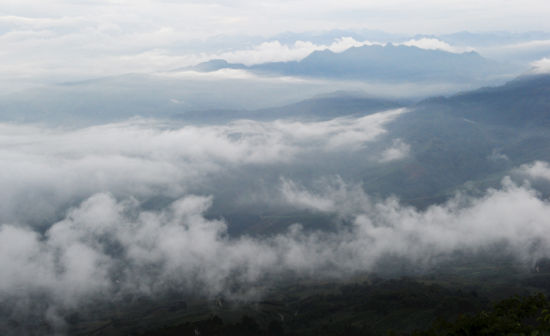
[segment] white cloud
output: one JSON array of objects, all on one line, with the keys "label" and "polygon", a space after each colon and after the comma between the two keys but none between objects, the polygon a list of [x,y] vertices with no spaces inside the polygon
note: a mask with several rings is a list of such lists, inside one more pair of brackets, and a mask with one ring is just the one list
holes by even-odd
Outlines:
[{"label": "white cloud", "polygon": [[290,45],[282,44],[278,41],[273,41],[265,42],[246,50],[240,50],[207,56],[210,59],[219,58],[234,63],[242,63],[246,65],[250,65],[269,62],[288,61],[297,61],[306,57],[314,51],[326,50],[330,50],[337,53],[342,52],[352,47],[357,47],[375,45],[383,45],[382,43],[366,41],[357,41],[349,36],[336,39],[331,45],[320,45],[307,41],[297,41]]},{"label": "white cloud", "polygon": [[[334,212],[354,222],[347,237],[342,231],[337,235],[338,239],[345,239],[345,242],[339,241],[336,245],[342,248],[356,251],[350,255],[358,256],[357,264],[340,261],[335,264],[354,269],[372,267],[380,257],[387,253],[405,258],[417,263],[421,267],[437,262],[439,258],[458,250],[471,252],[484,250],[501,243],[506,243],[519,258],[527,262],[550,252],[545,246],[549,228],[546,224],[546,216],[550,215],[550,205],[546,200],[540,199],[535,191],[528,188],[518,186],[505,178],[501,189],[489,189],[483,197],[475,199],[459,194],[445,204],[431,206],[424,211],[401,205],[397,200],[392,198],[379,202],[373,201],[355,186],[339,182],[328,184],[313,191],[301,188],[295,184],[283,188],[283,195],[288,202],[300,208],[307,208],[317,211]],[[337,251],[338,247],[327,250]],[[332,205],[320,207],[320,204]]]},{"label": "white cloud", "polygon": [[312,190],[306,189],[298,183],[288,179],[281,179],[281,183],[280,190],[283,201],[298,209],[307,209],[319,212],[330,213],[336,213],[345,217],[361,212],[368,212],[371,204],[369,197],[364,192],[360,185],[351,185],[346,183],[340,176],[330,178],[326,178],[316,181]]},{"label": "white cloud", "polygon": [[210,58],[217,58],[224,59],[232,63],[241,63],[248,65],[270,62],[281,61],[290,61],[303,59],[312,52],[316,50],[321,50],[324,46],[319,46],[310,42],[296,41],[292,46],[282,44],[278,41],[268,41],[247,50],[239,50],[210,56]]},{"label": "white cloud", "polygon": [[474,51],[474,48],[464,47],[456,47],[435,38],[423,38],[419,39],[412,39],[408,41],[401,43],[396,44],[400,45],[416,47],[421,49],[432,50],[440,50],[453,53],[460,53]]},{"label": "white cloud", "polygon": [[544,179],[550,181],[550,165],[546,162],[541,161],[537,161],[531,164],[523,165],[518,169],[520,173],[524,174],[528,177],[535,179]]},{"label": "white cloud", "polygon": [[[505,179],[501,188],[488,190],[484,196],[475,198],[459,195],[446,203],[420,210],[400,204],[398,199],[374,200],[357,184],[347,183],[341,178],[323,178],[306,188],[299,182],[283,176],[279,185],[271,185],[269,202],[320,213],[335,220],[336,227],[330,232],[305,230],[298,224],[279,234],[265,238],[227,236],[227,223],[219,219],[206,219],[205,214],[215,201],[212,197],[189,192],[205,193],[207,183],[228,172],[246,174],[245,166],[256,165],[263,168],[299,165],[323,153],[352,155],[385,132],[384,125],[406,111],[394,110],[358,118],[340,118],[321,122],[275,121],[271,122],[239,121],[225,125],[203,126],[180,126],[136,120],[131,122],[76,129],[64,129],[22,125],[0,124],[0,210],[0,300],[19,312],[40,313],[41,317],[56,321],[81,304],[103,297],[116,302],[127,294],[155,295],[173,287],[214,295],[222,293],[244,297],[255,294],[270,281],[290,273],[301,276],[334,277],[374,270],[385,255],[392,255],[423,269],[451,257],[455,251],[474,253],[502,244],[527,265],[539,257],[548,255],[550,204],[527,185],[519,186]],[[519,168],[530,177],[550,179],[548,162],[537,162]],[[394,159],[410,149],[403,141],[395,140],[387,157]],[[161,203],[152,210],[142,208],[143,201],[163,196],[175,201]],[[243,292],[232,292],[231,288],[247,289]],[[14,314],[14,320],[26,318]],[[36,302],[35,294],[43,299]]]},{"label": "white cloud", "polygon": [[532,69],[530,70],[534,73],[539,74],[545,74],[550,73],[550,58],[543,58],[541,59],[531,63]]},{"label": "white cloud", "polygon": [[[0,173],[0,222],[19,221],[36,224],[56,218],[65,207],[98,192],[107,191],[118,197],[136,197],[140,199],[157,196],[177,197],[189,188],[205,182],[213,174],[221,174],[232,167],[247,165],[287,164],[299,161],[302,155],[316,155],[324,153],[359,150],[385,132],[384,125],[404,113],[404,108],[374,114],[359,118],[339,118],[327,121],[313,122],[285,121],[261,122],[246,120],[234,122],[226,125],[169,127],[159,122],[138,120],[79,129],[60,129],[31,126],[0,124],[0,161],[3,167]],[[28,204],[34,204],[29,210]]]},{"label": "white cloud", "polygon": [[[298,61],[306,57],[314,51],[329,50],[339,54],[353,47],[371,46],[376,45],[381,46],[385,46],[387,42],[363,41],[358,41],[351,37],[342,37],[337,39],[332,43],[327,45],[317,44],[307,41],[297,41],[291,45],[283,44],[276,40],[262,43],[249,49],[232,51],[219,54],[201,55],[205,59],[223,59],[233,63],[241,63],[246,65],[261,64],[259,63],[286,61]],[[465,47],[456,47],[434,38],[423,38],[418,40],[414,39],[400,43],[393,43],[396,45],[413,46],[421,49],[432,50],[440,50],[453,53],[461,53],[475,50],[473,48]]]},{"label": "white cloud", "polygon": [[[286,232],[266,238],[230,238],[226,233],[227,226],[223,221],[205,219],[204,214],[213,201],[208,197],[188,195],[157,211],[147,211],[139,208],[139,203],[132,199],[118,200],[105,192],[94,195],[67,211],[65,216],[51,225],[43,234],[11,224],[0,225],[0,298],[5,302],[18,302],[22,305],[35,295],[45,298],[48,309],[41,312],[46,315],[53,310],[66,311],[101,295],[115,302],[128,294],[155,295],[171,288],[189,289],[210,295],[224,294],[245,297],[270,284],[270,280],[288,273],[319,278],[340,277],[375,269],[384,256],[397,257],[414,264],[419,269],[436,265],[459,251],[475,254],[499,246],[498,253],[509,252],[528,265],[539,257],[548,255],[550,204],[526,186],[518,186],[506,179],[501,188],[488,190],[484,196],[475,199],[460,195],[444,204],[432,206],[423,211],[402,205],[394,198],[375,202],[356,185],[349,185],[340,179],[320,181],[315,190],[307,189],[289,180],[282,180],[281,197],[295,207],[336,214],[341,220],[332,232],[306,231],[296,224]],[[230,288],[239,288],[243,291],[232,292]]]},{"label": "white cloud", "polygon": [[410,145],[404,142],[400,139],[395,139],[392,144],[392,146],[383,151],[381,155],[380,162],[388,162],[402,159],[407,157],[410,153]]},{"label": "white cloud", "polygon": [[496,162],[509,161],[509,157],[505,154],[502,153],[498,150],[494,149],[491,153],[492,154],[488,155],[487,159]]},{"label": "white cloud", "polygon": [[357,41],[354,39],[350,37],[343,37],[338,39],[330,45],[327,49],[337,53],[342,52],[352,47],[357,47],[377,45],[383,45],[385,44],[380,42],[362,41]]}]

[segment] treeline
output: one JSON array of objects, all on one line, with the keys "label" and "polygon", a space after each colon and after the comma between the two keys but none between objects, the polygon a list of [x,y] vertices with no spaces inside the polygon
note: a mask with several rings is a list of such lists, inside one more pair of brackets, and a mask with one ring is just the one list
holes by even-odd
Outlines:
[{"label": "treeline", "polygon": [[492,309],[474,314],[468,314],[462,315],[452,321],[444,320],[437,320],[431,328],[424,331],[414,332],[412,336],[467,335],[520,335],[533,336],[550,335],[550,307],[547,299],[543,294],[531,295],[533,296],[520,297],[516,296],[499,302],[492,307]]},{"label": "treeline", "polygon": [[[450,320],[440,318],[436,320],[430,328],[426,330],[411,332],[411,336],[472,335],[518,335],[535,336],[550,335],[550,306],[546,297],[541,294],[522,297],[516,296],[498,302],[489,309],[472,314],[461,314],[457,318]],[[285,327],[281,321],[273,320],[263,328],[253,317],[245,316],[237,323],[224,323],[222,319],[214,315],[206,320],[195,322],[189,322],[176,326],[163,328],[146,334],[167,336],[176,335],[209,335],[213,336],[230,335],[254,336],[305,335],[370,335],[377,334],[367,325],[341,323],[329,320],[316,328],[306,331],[289,330],[289,326]],[[386,335],[403,335],[410,334],[389,329]]]},{"label": "treeline", "polygon": [[[197,321],[183,321],[176,325],[170,325],[143,333],[142,335],[320,335],[376,335],[385,334],[392,329],[405,334],[428,327],[436,317],[445,320],[467,312],[477,312],[489,307],[489,299],[473,289],[451,289],[435,284],[428,284],[405,278],[392,280],[372,279],[368,282],[349,284],[328,284],[316,286],[297,285],[284,290],[282,295],[270,299],[269,304],[260,304],[244,306],[231,311],[212,311],[210,316]],[[234,320],[240,314],[242,319]]]}]

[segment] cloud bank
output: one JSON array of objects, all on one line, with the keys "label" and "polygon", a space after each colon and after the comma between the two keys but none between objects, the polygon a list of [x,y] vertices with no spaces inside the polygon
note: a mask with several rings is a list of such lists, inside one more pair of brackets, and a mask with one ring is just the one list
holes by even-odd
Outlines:
[{"label": "cloud bank", "polygon": [[329,232],[304,230],[298,222],[283,233],[266,238],[242,237],[232,238],[227,235],[227,224],[222,220],[207,219],[203,216],[213,200],[209,197],[190,195],[184,196],[162,209],[154,211],[143,210],[135,199],[118,199],[107,193],[95,194],[67,211],[66,215],[42,233],[12,224],[0,225],[0,296],[5,303],[12,305],[10,319],[24,319],[29,305],[39,302],[46,305],[41,314],[43,318],[60,328],[59,319],[63,313],[101,297],[114,303],[129,295],[158,295],[169,290],[191,291],[212,296],[221,295],[244,298],[253,295],[276,279],[289,275],[320,278],[338,278],[379,269],[385,257],[399,258],[423,270],[450,259],[457,252],[476,254],[498,247],[501,254],[507,250],[529,266],[539,257],[548,256],[550,203],[526,185],[519,185],[506,178],[500,189],[491,189],[478,199],[458,194],[445,204],[432,206],[423,211],[402,205],[394,198],[374,202],[358,185],[348,184],[341,179],[321,181],[315,189],[308,189],[290,180],[281,180],[280,197],[294,207],[335,216],[335,229]]},{"label": "cloud bank", "polygon": [[62,214],[63,209],[98,192],[110,192],[116,197],[135,197],[141,200],[156,196],[175,197],[192,188],[198,188],[213,176],[219,176],[240,166],[287,164],[299,162],[304,155],[315,156],[325,153],[352,152],[364,148],[367,144],[386,132],[384,125],[404,113],[406,109],[397,109],[357,118],[345,117],[319,122],[305,122],[286,120],[267,122],[243,120],[224,125],[200,126],[187,125],[173,126],[151,120],[137,120],[116,124],[109,124],[79,129],[59,129],[24,125],[0,124],[0,158],[3,168],[0,174],[0,222],[7,223],[17,221],[31,225],[44,225]]},{"label": "cloud bank", "polygon": [[[369,155],[367,149],[386,133],[384,126],[407,110],[397,109],[357,118],[348,117],[319,122],[284,120],[265,122],[243,120],[224,125],[196,126],[138,120],[79,129],[66,129],[6,124],[0,124],[1,197],[0,242],[0,311],[5,318],[0,324],[0,330],[13,330],[10,320],[32,328],[30,321],[44,320],[62,332],[67,314],[88,304],[117,304],[126,298],[145,295],[155,297],[176,289],[183,294],[190,292],[211,296],[223,295],[233,298],[252,298],[274,281],[290,276],[334,279],[379,270],[387,257],[398,258],[422,271],[452,258],[455,253],[475,254],[489,251],[496,246],[513,255],[528,267],[538,258],[548,255],[550,203],[528,184],[505,178],[500,188],[487,190],[483,196],[474,198],[460,193],[446,203],[421,210],[401,204],[397,198],[373,199],[357,184],[338,177],[324,177],[309,185],[291,175],[292,168],[306,163],[318,165],[317,156],[325,165],[343,155]],[[213,195],[223,180],[243,181],[252,178],[247,168],[253,166],[278,173],[282,178],[264,186],[270,193],[264,202],[325,216],[333,227],[324,231],[296,223],[279,233],[266,237],[228,235],[229,225],[223,218],[206,215],[216,200]],[[405,158],[411,146],[396,138],[381,151],[372,153],[372,164]],[[525,178],[550,180],[548,163],[537,162],[518,168]],[[233,198],[242,191],[236,187]]]}]

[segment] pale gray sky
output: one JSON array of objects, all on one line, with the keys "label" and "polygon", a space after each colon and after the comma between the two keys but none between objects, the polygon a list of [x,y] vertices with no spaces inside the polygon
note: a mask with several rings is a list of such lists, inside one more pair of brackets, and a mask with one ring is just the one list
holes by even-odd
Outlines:
[{"label": "pale gray sky", "polygon": [[53,0],[48,1],[32,0],[4,0],[0,8],[3,23],[14,24],[21,28],[54,26],[68,28],[92,27],[138,33],[166,28],[171,30],[181,38],[202,37],[219,34],[273,34],[284,31],[297,31],[342,28],[367,28],[404,33],[445,33],[463,30],[480,31],[503,30],[514,31],[537,30],[550,30],[550,20],[546,20],[550,12],[550,2],[543,0],[486,0],[482,1],[466,0],[421,0],[417,1],[391,0],[380,1],[362,0],[331,1],[325,0],[268,1],[264,0],[201,1],[149,0]]},{"label": "pale gray sky", "polygon": [[200,1],[150,0],[1,0],[0,5],[0,71],[13,82],[46,77],[52,81],[138,71],[153,71],[202,60],[209,55],[185,52],[190,42],[218,35],[255,35],[268,36],[287,31],[299,32],[338,29],[373,29],[412,35],[418,33],[440,34],[466,30],[477,32],[498,30],[516,32],[535,30],[550,31],[550,2],[543,0],[424,0],[414,1],[394,0],[376,1],[354,0],[341,1],[317,0],[278,1],[256,0],[222,0]]}]

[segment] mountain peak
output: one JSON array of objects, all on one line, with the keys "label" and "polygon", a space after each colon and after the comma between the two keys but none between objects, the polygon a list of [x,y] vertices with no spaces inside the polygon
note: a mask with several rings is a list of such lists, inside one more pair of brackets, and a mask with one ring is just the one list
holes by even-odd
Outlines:
[{"label": "mountain peak", "polygon": [[499,64],[483,57],[475,51],[470,51],[462,53],[454,53],[442,50],[423,49],[415,46],[396,45],[389,43],[385,45],[368,45],[352,47],[342,52],[335,52],[328,49],[314,51],[306,57],[299,61],[277,62],[264,63],[248,66],[241,64],[230,63],[222,59],[215,59],[201,63],[188,69],[204,72],[216,71],[224,68],[241,69],[267,74],[290,76],[347,79],[368,81],[372,80],[393,82],[397,81],[406,82],[459,82],[486,81],[496,75],[502,75],[503,71],[512,71]]}]

